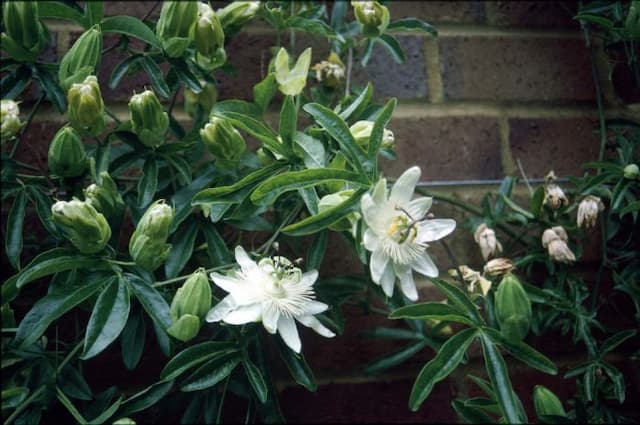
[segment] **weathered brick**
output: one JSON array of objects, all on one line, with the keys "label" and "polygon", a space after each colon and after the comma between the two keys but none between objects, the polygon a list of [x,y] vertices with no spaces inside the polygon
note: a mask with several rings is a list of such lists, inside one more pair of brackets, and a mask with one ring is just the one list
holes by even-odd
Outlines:
[{"label": "weathered brick", "polygon": [[155,20],[159,17],[162,5],[161,2],[150,2],[144,1],[140,2],[120,1],[109,1],[104,3],[104,10],[105,16],[125,15],[135,17],[141,19],[151,10],[153,9],[153,11],[149,17]]},{"label": "weathered brick", "polygon": [[577,1],[487,1],[484,2],[486,10],[487,23],[491,25],[515,27],[554,28],[564,28],[579,29],[579,23],[573,17],[577,11]]},{"label": "weathered brick", "polygon": [[441,37],[440,42],[440,54],[445,98],[451,100],[484,100],[525,102],[530,101],[564,102],[592,101],[596,96],[590,72],[588,53],[582,40],[574,39],[560,39],[465,37]]},{"label": "weathered brick", "polygon": [[503,177],[500,159],[500,146],[498,125],[496,119],[487,117],[433,117],[411,118],[393,118],[389,127],[394,132],[396,147],[397,159],[393,161],[382,159],[380,163],[385,174],[392,177],[397,177],[410,166],[417,165],[422,168],[422,181],[477,179],[494,179]]},{"label": "weathered brick", "polygon": [[483,3],[479,1],[458,1],[454,2],[444,1],[393,1],[387,3],[390,13],[392,22],[400,18],[411,17],[418,18],[430,23],[453,23],[460,24],[483,23],[485,16]]},{"label": "weathered brick", "polygon": [[519,159],[528,177],[537,178],[545,177],[549,170],[554,170],[557,177],[574,176],[581,176],[584,172],[581,167],[583,163],[597,159],[599,148],[599,138],[593,130],[597,128],[595,119],[585,118],[542,118],[538,119],[514,118],[509,120],[511,149],[514,159]]}]

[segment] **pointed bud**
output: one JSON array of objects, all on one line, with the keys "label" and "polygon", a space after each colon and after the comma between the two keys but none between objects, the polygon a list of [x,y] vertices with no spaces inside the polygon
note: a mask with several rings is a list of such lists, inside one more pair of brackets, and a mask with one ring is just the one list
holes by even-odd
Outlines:
[{"label": "pointed bud", "polygon": [[290,68],[290,57],[285,49],[281,48],[278,52],[274,61],[275,75],[277,81],[279,85],[279,90],[286,95],[299,95],[305,87],[311,59],[311,48],[306,48],[296,61],[294,68]]},{"label": "pointed bud", "polygon": [[166,1],[163,5],[156,27],[156,34],[160,38],[163,50],[170,57],[181,57],[191,42],[191,31],[196,22],[198,13],[198,3],[193,1]]},{"label": "pointed bud", "polygon": [[124,209],[125,205],[121,195],[118,191],[116,183],[112,179],[106,171],[100,172],[100,180],[99,184],[93,183],[84,190],[85,201],[92,206],[99,212],[110,218],[120,216]]},{"label": "pointed bud", "polygon": [[200,268],[189,277],[182,286],[177,291],[172,301],[171,308],[171,316],[173,324],[166,330],[169,334],[182,341],[186,341],[196,336],[202,322],[211,307],[211,288],[206,274],[203,268]]},{"label": "pointed bud", "polygon": [[390,18],[389,12],[387,8],[376,1],[351,1],[356,19],[361,26],[363,34],[368,37],[376,37],[383,33],[389,24]]},{"label": "pointed bud", "polygon": [[512,341],[522,341],[526,336],[529,330],[532,314],[531,303],[526,293],[519,280],[513,274],[507,274],[502,280],[499,285],[495,295],[495,308],[496,318],[500,326],[500,330],[504,337]]},{"label": "pointed bud", "polygon": [[540,417],[545,415],[566,416],[566,412],[563,407],[561,402],[555,394],[545,387],[541,385],[536,385],[534,389],[534,406],[537,416]]},{"label": "pointed bud", "polygon": [[[373,121],[360,120],[353,124],[350,128],[350,132],[358,144],[362,147],[366,149],[368,148],[370,139],[374,124]],[[383,129],[383,138],[381,148],[392,148],[394,144],[394,136],[393,132],[387,129]]]},{"label": "pointed bud", "polygon": [[205,116],[209,115],[217,99],[218,92],[215,84],[209,83],[202,80],[200,82],[202,89],[199,93],[196,93],[187,87],[184,90],[184,109],[192,118],[196,116],[197,109],[198,107],[202,108],[202,112]]},{"label": "pointed bud", "polygon": [[106,245],[111,235],[111,230],[108,223],[103,215],[99,213],[89,204],[74,198],[70,202],[59,201],[52,205],[51,209],[52,215],[52,220],[65,236],[81,253],[88,254],[96,253],[102,250]]},{"label": "pointed bud", "polygon": [[224,44],[225,36],[220,22],[216,14],[210,6],[204,3],[198,3],[198,16],[194,31],[194,38],[197,55],[196,60],[199,64],[203,64],[207,70],[211,70],[223,64],[226,60],[226,53],[224,53]]},{"label": "pointed bud", "polygon": [[159,200],[150,205],[138,223],[136,229],[132,235],[129,244],[129,253],[138,266],[150,271],[157,269],[165,260],[169,253],[172,245],[166,243],[174,213],[173,208],[166,204],[164,200]]},{"label": "pointed bud", "polygon": [[87,76],[95,74],[101,59],[102,53],[102,34],[99,25],[95,25],[82,34],[64,56],[61,61],[58,74],[61,88],[66,92],[70,89],[73,84],[83,82]]},{"label": "pointed bud", "polygon": [[18,103],[13,100],[3,99],[1,101],[0,113],[1,129],[1,139],[2,145],[16,136],[24,124],[20,119],[19,114],[20,113]]},{"label": "pointed bud", "polygon": [[83,143],[79,135],[71,126],[67,125],[59,130],[54,137],[49,147],[48,154],[48,160],[49,170],[56,175],[63,177],[76,177],[82,174],[86,168],[87,160],[85,148]]},{"label": "pointed bud", "polygon": [[169,118],[155,94],[152,90],[147,90],[141,93],[133,95],[128,105],[132,124],[132,128],[142,143],[149,147],[159,146],[165,142],[164,138],[169,126]]},{"label": "pointed bud", "polygon": [[94,137],[102,133],[105,127],[105,118],[104,105],[99,85],[96,76],[90,75],[81,83],[72,85],[68,92],[68,114],[71,125],[82,134]]},{"label": "pointed bud", "polygon": [[241,135],[231,124],[228,120],[216,117],[211,117],[210,121],[206,124],[204,128],[200,130],[200,135],[206,146],[209,151],[213,155],[219,160],[233,163],[238,161],[246,149],[246,143]]}]

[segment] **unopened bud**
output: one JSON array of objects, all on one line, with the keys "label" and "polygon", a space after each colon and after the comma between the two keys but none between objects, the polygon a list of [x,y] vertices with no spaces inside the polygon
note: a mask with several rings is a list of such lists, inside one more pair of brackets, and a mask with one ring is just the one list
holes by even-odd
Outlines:
[{"label": "unopened bud", "polygon": [[76,177],[82,174],[85,170],[87,162],[87,158],[84,145],[79,135],[73,127],[67,125],[58,131],[51,142],[48,152],[48,160],[49,170],[56,175],[63,177]]},{"label": "unopened bud", "polygon": [[599,197],[588,195],[581,201],[578,208],[577,219],[577,225],[578,227],[593,228],[595,225],[597,219],[598,213],[604,210],[604,205]]},{"label": "unopened bud", "polygon": [[[371,134],[375,123],[372,121],[361,120],[353,124],[350,128],[350,132],[358,144],[364,148],[368,148]],[[381,148],[392,148],[394,143],[394,136],[393,132],[384,128]]]},{"label": "unopened bud", "polygon": [[335,52],[331,52],[327,60],[324,60],[314,65],[312,69],[316,72],[315,76],[317,80],[327,87],[335,87],[345,80],[345,66]]},{"label": "unopened bud", "polygon": [[557,396],[547,388],[541,385],[536,385],[534,389],[534,407],[538,417],[546,415],[566,416],[566,412],[563,407],[561,402]]},{"label": "unopened bud", "polygon": [[52,205],[51,209],[52,215],[52,220],[65,236],[81,253],[88,254],[96,253],[102,250],[106,245],[111,235],[111,230],[107,221],[104,216],[95,210],[92,206],[75,198],[69,202],[59,201]]},{"label": "unopened bud", "polygon": [[640,179],[640,169],[637,164],[633,163],[628,165],[623,169],[623,174],[625,178],[631,180],[636,179],[636,180]]},{"label": "unopened bud", "polygon": [[246,23],[254,17],[260,5],[260,1],[234,1],[223,8],[218,10],[217,14],[221,23],[224,28],[231,27],[240,27]]},{"label": "unopened bud", "polygon": [[156,28],[156,33],[161,42],[163,49],[169,57],[179,57],[183,55],[190,43],[191,30],[196,22],[198,13],[198,2],[190,1],[168,1],[164,2]]},{"label": "unopened bud", "polygon": [[166,243],[174,213],[173,208],[166,204],[164,200],[159,200],[150,205],[138,223],[136,229],[132,235],[129,244],[129,253],[137,265],[147,270],[152,271],[159,267],[165,260],[171,250],[171,245]]},{"label": "unopened bud", "polygon": [[102,53],[102,34],[99,25],[95,25],[81,35],[61,60],[58,74],[60,84],[64,92],[67,92],[74,84],[83,82],[90,75],[95,74],[101,59]]},{"label": "unopened bud", "polygon": [[495,306],[496,318],[500,327],[501,332],[508,340],[515,341],[520,341],[525,338],[529,330],[532,314],[531,303],[520,281],[513,274],[507,274],[501,281],[495,295]]},{"label": "unopened bud", "polygon": [[305,87],[311,59],[311,48],[306,48],[296,61],[294,68],[290,68],[290,57],[285,49],[281,48],[278,52],[274,62],[275,74],[276,79],[279,85],[279,90],[286,95],[299,95]]},{"label": "unopened bud", "polygon": [[576,260],[574,253],[570,249],[567,244],[568,240],[568,236],[564,228],[560,226],[556,226],[544,231],[542,237],[542,246],[547,249],[550,257],[553,261],[565,263],[570,263]]},{"label": "unopened bud", "polygon": [[194,38],[196,50],[196,60],[199,64],[204,65],[204,69],[211,70],[222,65],[226,60],[226,54],[224,51],[224,45],[225,35],[221,24],[217,16],[210,6],[204,3],[198,3],[198,16],[194,31]]},{"label": "unopened bud", "polygon": [[133,95],[128,104],[133,131],[144,145],[151,147],[158,146],[164,143],[164,138],[169,126],[169,118],[155,94],[152,90],[147,90],[141,93]]},{"label": "unopened bud", "polygon": [[376,1],[352,1],[351,4],[353,6],[356,19],[361,26],[363,34],[368,37],[376,37],[383,33],[389,24],[390,18],[389,12],[387,8]]},{"label": "unopened bud", "polygon": [[72,85],[67,95],[68,101],[68,114],[71,125],[82,134],[94,137],[102,133],[105,127],[105,118],[104,105],[99,85],[96,76],[90,75],[81,83]]},{"label": "unopened bud", "polygon": [[[356,192],[352,189],[347,190],[338,191],[338,192],[323,196],[318,203],[318,212],[321,213],[342,203],[351,197]],[[351,212],[343,218],[329,226],[330,229],[336,231],[350,231],[355,235],[357,229],[357,225],[360,215],[358,212]]]},{"label": "unopened bud", "polygon": [[496,237],[494,229],[489,228],[485,223],[481,223],[477,228],[474,233],[474,239],[479,246],[481,250],[482,255],[485,261],[491,256],[494,256],[502,252],[502,246]]},{"label": "unopened bud", "polygon": [[229,121],[223,118],[211,117],[210,121],[200,131],[200,135],[206,146],[209,151],[213,155],[219,160],[233,163],[238,161],[246,148],[246,142],[238,131],[233,127]]},{"label": "unopened bud", "polygon": [[123,211],[125,205],[122,197],[118,191],[116,183],[112,179],[106,171],[100,172],[100,180],[99,184],[93,183],[84,190],[85,202],[91,205],[99,212],[110,218],[119,216]]},{"label": "unopened bud", "polygon": [[19,50],[23,59],[34,60],[46,44],[46,31],[39,19],[38,6],[38,2],[32,1],[4,1],[2,7],[4,30],[2,37],[3,51],[10,45],[14,51]]},{"label": "unopened bud", "polygon": [[182,341],[186,341],[196,336],[202,322],[211,307],[211,290],[208,278],[203,268],[200,268],[189,277],[182,286],[177,291],[171,303],[171,316],[173,324],[166,330],[169,334]]},{"label": "unopened bud", "polygon": [[487,262],[484,267],[484,273],[489,276],[500,276],[509,273],[515,269],[512,260],[505,258],[496,258]]},{"label": "unopened bud", "polygon": [[0,112],[1,130],[1,140],[2,144],[16,136],[24,124],[20,119],[19,114],[19,108],[18,103],[13,100],[7,99],[2,99],[1,102]]},{"label": "unopened bud", "polygon": [[202,112],[205,116],[209,115],[217,99],[218,92],[215,84],[209,83],[203,80],[200,81],[202,89],[198,94],[185,86],[184,93],[184,109],[191,117],[195,117],[199,106],[202,110]]}]

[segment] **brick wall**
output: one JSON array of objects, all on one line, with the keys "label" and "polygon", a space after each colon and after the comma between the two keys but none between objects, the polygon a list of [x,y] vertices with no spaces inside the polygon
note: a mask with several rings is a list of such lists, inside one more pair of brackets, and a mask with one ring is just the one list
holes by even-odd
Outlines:
[{"label": "brick wall", "polygon": [[[577,2],[527,1],[468,1],[394,2],[388,2],[392,20],[412,15],[434,24],[440,33],[437,39],[409,32],[398,37],[407,55],[407,64],[398,66],[384,51],[376,50],[367,69],[354,69],[354,85],[372,81],[379,101],[394,96],[400,101],[390,125],[396,136],[398,159],[381,163],[385,174],[395,177],[413,163],[422,167],[424,183],[440,182],[433,190],[477,205],[484,191],[495,189],[498,180],[517,173],[518,160],[529,178],[541,178],[552,168],[558,176],[582,175],[581,164],[596,158],[598,150],[597,113],[589,53],[579,27],[572,18]],[[292,422],[449,422],[458,420],[449,403],[455,395],[475,393],[459,372],[436,386],[430,398],[416,414],[407,410],[408,396],[419,367],[433,355],[427,348],[404,366],[377,376],[367,376],[357,367],[400,347],[397,343],[359,338],[362,331],[378,325],[395,326],[380,316],[364,314],[359,308],[346,308],[347,326],[345,333],[329,341],[303,329],[304,352],[321,385],[315,394],[288,382],[286,371],[276,369],[284,414]],[[226,52],[237,73],[220,77],[219,98],[251,99],[251,86],[260,80],[276,36],[265,26],[257,22],[232,40]],[[509,362],[515,387],[530,413],[532,388],[537,383],[544,384],[565,398],[573,393],[576,381],[561,379],[564,370],[585,356],[572,347],[547,346],[562,369],[556,378],[538,374]],[[46,165],[46,150],[50,137],[63,123],[63,118],[47,106],[29,131],[29,143],[22,143],[21,160],[37,155]],[[112,111],[123,118],[127,116],[126,103],[134,90],[140,93],[149,82],[141,72],[113,90],[103,89],[103,94]],[[361,272],[358,260],[349,254],[340,238],[335,237],[324,264],[325,272]],[[469,231],[463,228],[450,238],[455,252],[462,262],[481,264]],[[57,34],[57,48],[48,55],[59,58],[81,32],[65,22],[53,22],[50,28]],[[128,14],[142,18],[153,5],[148,2],[106,2],[107,14]],[[329,47],[323,39],[298,35],[296,49],[313,46],[313,63],[325,58]],[[99,79],[104,85],[114,66],[123,58],[113,51],[104,56]],[[446,205],[435,205],[433,211],[440,216],[454,216],[461,224],[466,216]],[[469,372],[482,370],[481,358],[475,357],[465,366]],[[607,111],[607,116],[625,116],[634,112],[612,106]],[[443,270],[449,265],[444,253],[434,248],[436,260]],[[617,105],[615,87],[608,89],[607,105]],[[639,402],[638,393],[628,388],[628,402]],[[421,290],[439,299],[425,281]],[[32,89],[25,106],[39,95]],[[116,40],[107,36],[104,45],[105,49]],[[245,413],[241,403],[237,401],[240,417]],[[188,117],[179,112],[179,119],[186,122]],[[621,368],[631,367],[618,358]],[[470,184],[469,180],[481,181],[483,185]]]}]

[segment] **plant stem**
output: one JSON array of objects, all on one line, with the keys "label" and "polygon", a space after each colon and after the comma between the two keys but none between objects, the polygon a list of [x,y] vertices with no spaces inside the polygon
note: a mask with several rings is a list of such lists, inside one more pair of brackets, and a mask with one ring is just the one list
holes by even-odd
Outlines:
[{"label": "plant stem", "polygon": [[107,108],[105,108],[105,112],[109,117],[113,119],[115,123],[119,125],[121,124],[121,120],[113,113]]},{"label": "plant stem", "polygon": [[108,259],[107,262],[114,264],[126,266],[135,266],[136,264],[136,263],[132,261],[126,262],[128,261],[123,261]]},{"label": "plant stem", "polygon": [[265,254],[280,234],[282,229],[299,213],[302,207],[302,204],[298,204],[295,208],[294,207],[281,223],[278,228],[271,237],[255,251],[263,255]]},{"label": "plant stem", "polygon": [[456,258],[452,251],[448,245],[444,240],[439,240],[440,244],[442,245],[446,252],[453,266],[456,270],[458,279],[461,284],[462,288],[466,291],[467,291],[467,287],[462,276],[463,276],[459,267],[459,265]]},{"label": "plant stem", "polygon": [[[155,282],[152,286],[157,288],[158,287],[166,286],[167,285],[185,280],[190,277],[193,273],[188,273],[190,274],[180,276],[162,281]],[[233,264],[225,264],[227,265],[218,266],[203,270],[207,273],[222,270],[229,268],[233,266]]]},{"label": "plant stem", "polygon": [[353,49],[354,48],[350,47],[348,48],[347,69],[346,82],[345,89],[345,97],[349,96],[350,92],[351,80],[352,75],[353,59]]}]

